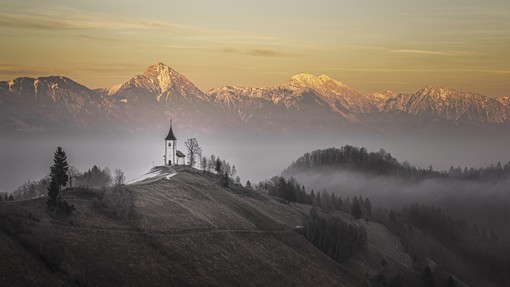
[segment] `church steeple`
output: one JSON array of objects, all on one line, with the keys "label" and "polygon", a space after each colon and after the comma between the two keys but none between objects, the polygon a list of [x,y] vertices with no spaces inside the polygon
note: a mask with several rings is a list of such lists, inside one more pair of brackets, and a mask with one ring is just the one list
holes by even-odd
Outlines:
[{"label": "church steeple", "polygon": [[164,155],[165,162],[164,164],[169,166],[171,165],[175,165],[177,164],[176,160],[177,148],[177,140],[173,132],[172,125],[172,120],[170,120],[170,129],[165,139],[165,157]]},{"label": "church steeple", "polygon": [[164,139],[167,140],[175,141],[177,140],[173,132],[172,125],[172,120],[170,120],[170,129],[168,134],[166,138]]}]

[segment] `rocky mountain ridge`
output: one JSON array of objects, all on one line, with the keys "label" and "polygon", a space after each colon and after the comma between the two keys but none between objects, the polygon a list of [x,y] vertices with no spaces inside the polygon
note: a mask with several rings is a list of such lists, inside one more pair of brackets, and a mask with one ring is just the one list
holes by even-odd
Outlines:
[{"label": "rocky mountain ridge", "polygon": [[[2,123],[0,131],[43,131],[52,127],[66,125],[71,128],[83,128],[116,129],[133,131],[144,130],[167,124],[167,120],[173,117],[185,125],[197,127],[206,130],[221,128],[254,128],[261,130],[291,131],[300,128],[332,130],[353,129],[376,130],[383,133],[389,130],[398,130],[403,120],[429,124],[434,119],[447,122],[451,126],[463,125],[479,127],[507,126],[510,122],[510,110],[507,96],[496,99],[474,93],[468,93],[437,87],[427,86],[412,94],[397,94],[389,91],[381,93],[367,94],[358,91],[341,82],[324,75],[297,74],[281,85],[261,88],[224,86],[203,92],[184,76],[163,63],[156,63],[124,83],[103,89],[92,90],[64,77],[56,76],[35,78],[23,78],[0,82],[0,106]],[[385,124],[395,128],[380,127],[382,118]]]}]

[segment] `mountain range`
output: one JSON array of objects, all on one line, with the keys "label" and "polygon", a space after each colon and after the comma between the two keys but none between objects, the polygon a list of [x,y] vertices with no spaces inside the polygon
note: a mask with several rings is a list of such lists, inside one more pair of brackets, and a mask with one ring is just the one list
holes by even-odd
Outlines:
[{"label": "mountain range", "polygon": [[68,129],[73,130],[126,131],[133,132],[159,129],[168,125],[168,121],[171,117],[183,127],[192,127],[207,131],[223,129],[249,129],[255,131],[290,132],[303,129],[330,132],[352,130],[381,133],[412,133],[416,134],[439,131],[443,132],[460,131],[469,134],[482,131],[500,131],[510,126],[510,101],[508,97],[493,98],[479,94],[431,86],[427,86],[412,94],[387,92],[368,94],[356,90],[341,82],[324,75],[297,74],[279,86],[258,88],[225,86],[203,92],[184,76],[163,63],[156,63],[126,82],[109,88],[90,89],[66,77],[56,76],[34,78],[22,77],[9,81],[0,81],[0,132],[41,132]]}]

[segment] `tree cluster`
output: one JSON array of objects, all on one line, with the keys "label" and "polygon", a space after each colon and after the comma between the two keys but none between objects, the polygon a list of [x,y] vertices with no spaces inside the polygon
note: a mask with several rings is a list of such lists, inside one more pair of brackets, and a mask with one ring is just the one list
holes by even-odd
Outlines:
[{"label": "tree cluster", "polygon": [[487,167],[476,168],[470,167],[472,168],[464,167],[463,170],[460,166],[456,168],[450,167],[447,174],[448,178],[451,178],[461,180],[486,181],[498,181],[498,180],[510,178],[510,162],[506,163],[503,167],[499,161],[496,165],[491,165]]},{"label": "tree cluster", "polygon": [[367,233],[364,227],[349,223],[337,217],[319,212],[316,208],[312,208],[304,226],[306,238],[317,247],[333,259],[339,262],[344,262],[352,256],[355,252],[366,249],[367,243]]},{"label": "tree cluster", "polygon": [[234,178],[237,174],[237,170],[235,165],[232,165],[228,162],[224,160],[220,159],[220,156],[211,155],[208,157],[204,156],[201,160],[201,167],[203,171],[211,172],[215,172],[218,175],[226,175],[230,178]]},{"label": "tree cluster", "polygon": [[429,177],[437,177],[441,174],[430,169],[419,169],[409,164],[408,162],[400,163],[389,153],[382,149],[378,152],[370,152],[364,147],[356,147],[347,145],[340,148],[319,149],[306,154],[299,158],[286,169],[283,174],[293,174],[312,169],[316,170],[325,169],[342,169],[354,171],[362,171],[378,175],[392,175],[407,178],[420,177],[424,176]]},{"label": "tree cluster", "polygon": [[113,180],[112,175],[110,169],[106,167],[102,169],[95,165],[90,169],[89,169],[82,174],[78,173],[74,176],[75,180],[75,185],[77,186],[91,188],[102,188],[110,185]]},{"label": "tree cluster", "polygon": [[465,221],[453,218],[440,208],[414,204],[406,208],[386,212],[387,216],[381,220],[385,224],[395,233],[400,236],[407,251],[414,256],[416,260],[423,258],[430,258],[474,286],[480,285],[486,277],[499,286],[507,286],[510,282],[510,246],[502,240],[492,231],[479,227],[475,224],[469,224]]},{"label": "tree cluster", "polygon": [[320,208],[326,212],[333,210],[337,210],[352,214],[357,219],[364,217],[364,218],[369,219],[372,215],[372,209],[370,201],[368,198],[363,199],[361,196],[357,197],[343,199],[334,193],[330,193],[325,190],[315,193],[313,190],[308,194],[305,187],[301,185],[292,177],[288,179],[281,176],[275,176],[270,179],[263,181],[255,185],[255,190],[274,196],[282,198],[284,201],[301,203],[313,205]]},{"label": "tree cluster", "polygon": [[405,161],[401,163],[389,153],[382,149],[378,152],[370,152],[364,147],[357,147],[346,145],[339,148],[320,149],[304,155],[291,164],[282,174],[286,176],[291,176],[299,173],[308,171],[335,170],[344,170],[369,173],[375,175],[379,175],[392,176],[407,180],[420,180],[432,178],[442,178],[466,180],[493,181],[506,178],[510,178],[510,162],[504,165],[500,163],[483,168],[470,168],[452,167],[447,171],[435,171],[432,166],[426,168],[418,168]]},{"label": "tree cluster", "polygon": [[37,181],[33,181],[29,180],[25,183],[18,187],[11,193],[16,200],[23,200],[40,197],[47,195],[47,189],[49,185],[51,178],[47,176]]},{"label": "tree cluster", "polygon": [[6,192],[0,192],[0,201],[13,201],[15,200],[11,192],[11,194],[10,194]]}]

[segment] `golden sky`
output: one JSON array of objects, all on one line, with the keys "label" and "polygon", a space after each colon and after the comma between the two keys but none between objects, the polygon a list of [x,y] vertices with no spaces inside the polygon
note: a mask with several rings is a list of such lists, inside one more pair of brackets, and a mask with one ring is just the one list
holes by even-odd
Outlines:
[{"label": "golden sky", "polygon": [[391,90],[397,92],[412,92],[427,84],[486,94],[490,96],[510,95],[510,1],[436,0],[423,1],[409,0],[331,0],[301,1],[277,0],[267,1],[219,0],[215,1],[173,0],[150,1],[114,0],[109,1],[91,0],[86,1],[64,0],[13,0],[0,2],[0,80],[8,80],[21,76],[64,75],[91,88],[104,87],[123,82],[155,62],[163,62],[185,75],[204,91],[220,85],[254,86],[270,86],[282,83],[296,73],[326,74],[364,92]]}]

